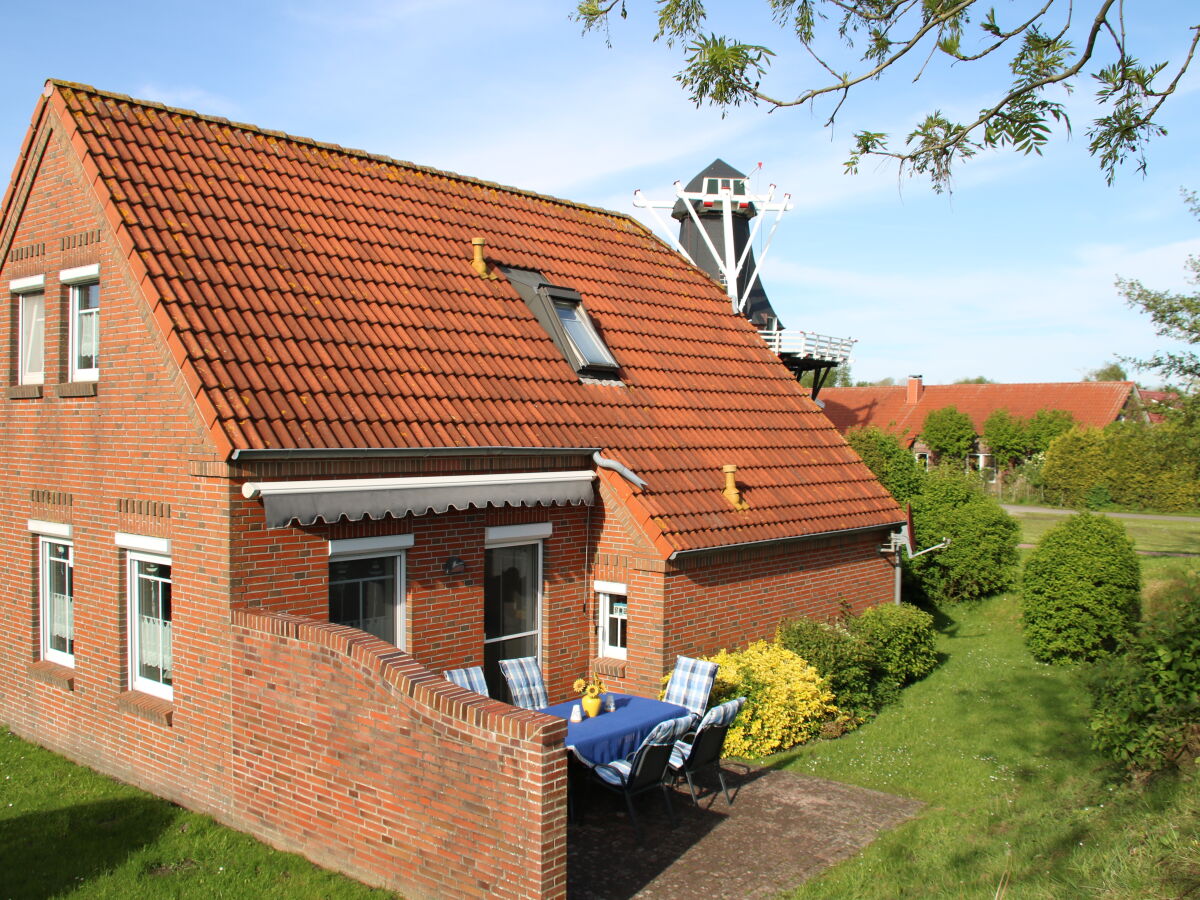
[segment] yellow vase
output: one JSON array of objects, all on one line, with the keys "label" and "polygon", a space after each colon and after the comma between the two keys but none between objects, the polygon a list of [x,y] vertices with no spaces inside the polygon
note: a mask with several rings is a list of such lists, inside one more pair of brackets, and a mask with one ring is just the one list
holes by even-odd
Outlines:
[{"label": "yellow vase", "polygon": [[599,714],[601,707],[601,700],[599,696],[592,697],[588,696],[584,696],[581,700],[582,705],[585,712],[588,717],[594,717]]}]

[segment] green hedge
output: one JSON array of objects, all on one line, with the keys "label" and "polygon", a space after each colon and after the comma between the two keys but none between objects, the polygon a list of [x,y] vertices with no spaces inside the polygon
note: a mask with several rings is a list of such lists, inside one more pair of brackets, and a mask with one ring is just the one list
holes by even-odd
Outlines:
[{"label": "green hedge", "polygon": [[1047,532],[1027,560],[1022,585],[1022,612],[1026,642],[1035,658],[1045,662],[1092,661],[1112,651],[1131,631],[1140,615],[1140,564],[1122,525],[1113,519],[1089,513],[1079,513]]},{"label": "green hedge", "polygon": [[922,678],[933,670],[937,662],[933,616],[909,603],[877,605],[846,621],[849,631],[875,649],[878,659],[890,678],[903,685]]}]

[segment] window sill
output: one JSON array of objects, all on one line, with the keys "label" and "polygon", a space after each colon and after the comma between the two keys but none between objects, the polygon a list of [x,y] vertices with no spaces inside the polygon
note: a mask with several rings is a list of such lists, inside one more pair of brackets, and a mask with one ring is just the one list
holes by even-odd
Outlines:
[{"label": "window sill", "polygon": [[169,701],[136,691],[125,691],[119,695],[117,703],[118,709],[152,724],[168,727],[172,727],[173,717],[173,703]]},{"label": "window sill", "polygon": [[74,692],[74,683],[75,673],[73,669],[50,661],[42,660],[28,665],[27,672],[32,680],[70,692]]},{"label": "window sill", "polygon": [[625,678],[627,661],[605,657],[601,657],[592,660],[592,668],[598,676],[613,678]]},{"label": "window sill", "polygon": [[39,399],[43,397],[43,385],[21,385],[10,386],[7,390],[6,395],[7,399]]},{"label": "window sill", "polygon": [[85,397],[90,397],[97,396],[98,390],[97,382],[70,382],[61,384],[55,385],[55,392],[56,396],[62,398]]}]

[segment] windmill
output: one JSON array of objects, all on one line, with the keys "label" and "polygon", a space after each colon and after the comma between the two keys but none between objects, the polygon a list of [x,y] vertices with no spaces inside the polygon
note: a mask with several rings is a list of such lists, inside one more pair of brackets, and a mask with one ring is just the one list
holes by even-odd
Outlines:
[{"label": "windmill", "polygon": [[[771,348],[799,379],[805,372],[813,372],[812,396],[815,400],[832,369],[849,361],[855,339],[834,337],[801,330],[786,330],[775,312],[757,275],[784,214],[792,208],[790,193],[776,201],[774,184],[763,194],[753,193],[746,176],[719,158],[694,177],[685,188],[677,181],[673,200],[648,200],[640,190],[635,192],[634,206],[648,210],[671,246],[724,286],[734,311],[748,318]],[[775,213],[757,262],[752,246],[770,213]],[[658,211],[670,209],[670,216],[679,222],[678,237]]]}]

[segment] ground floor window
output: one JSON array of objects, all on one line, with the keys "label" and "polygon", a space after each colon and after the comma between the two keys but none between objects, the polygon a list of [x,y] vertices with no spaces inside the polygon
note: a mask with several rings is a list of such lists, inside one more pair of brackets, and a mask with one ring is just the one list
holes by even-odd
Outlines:
[{"label": "ground floor window", "polygon": [[493,697],[508,699],[507,686],[499,670],[499,660],[526,657],[540,658],[540,632],[542,585],[542,542],[490,546],[485,549],[484,618],[484,671]]},{"label": "ground floor window", "polygon": [[130,663],[132,688],[166,699],[172,699],[172,598],[171,559],[129,551],[128,556],[127,583],[130,615]]},{"label": "ground floor window", "polygon": [[627,590],[624,584],[597,581],[594,586],[597,597],[599,648],[599,656],[623,660],[627,658],[627,633],[628,615]]},{"label": "ground floor window", "polygon": [[402,605],[404,572],[404,553],[383,555],[348,557],[335,557],[329,561],[329,618],[332,623],[358,628],[397,646],[403,646],[400,609]]},{"label": "ground floor window", "polygon": [[71,542],[42,537],[39,542],[40,550],[39,580],[42,659],[68,666],[74,666],[73,548]]}]

